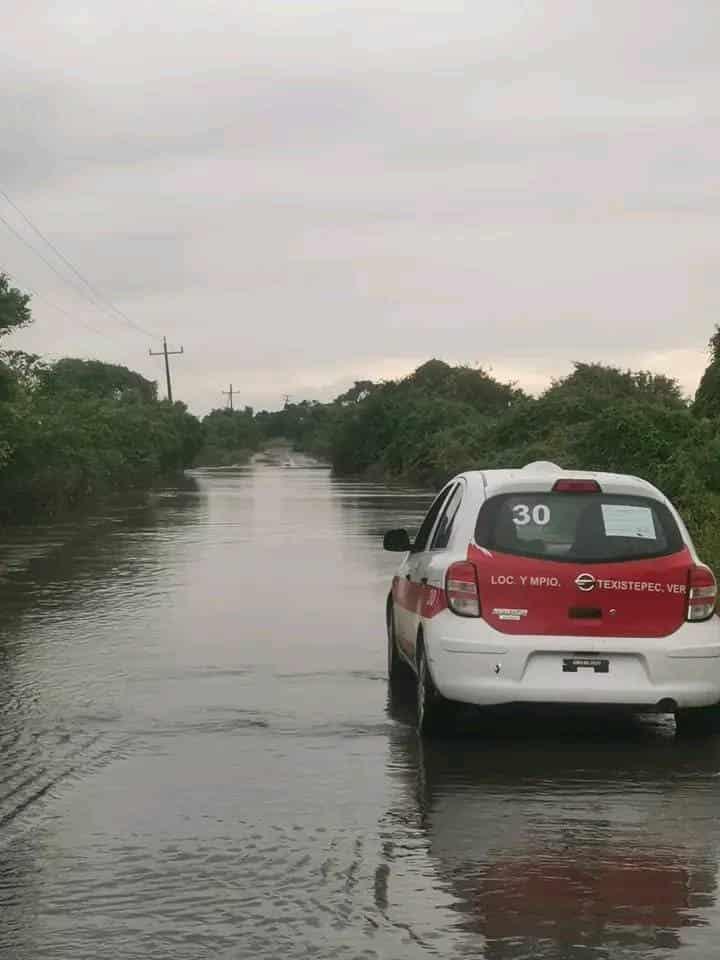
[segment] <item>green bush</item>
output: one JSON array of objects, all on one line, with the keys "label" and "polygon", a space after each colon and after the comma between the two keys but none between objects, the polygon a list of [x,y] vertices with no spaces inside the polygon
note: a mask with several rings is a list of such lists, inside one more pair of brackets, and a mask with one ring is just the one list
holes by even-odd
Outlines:
[{"label": "green bush", "polygon": [[44,382],[29,388],[17,382],[14,398],[0,403],[0,521],[9,522],[56,514],[94,495],[151,483],[156,478],[184,468],[191,464],[202,442],[202,426],[182,404],[150,401],[137,391],[100,393],[72,388],[47,390]]},{"label": "green bush", "polygon": [[511,384],[501,384],[484,371],[452,366],[436,360],[429,361],[403,380],[377,384],[362,380],[331,404],[292,404],[275,414],[260,413],[256,420],[264,437],[283,435],[304,449],[323,446],[337,474],[401,480],[436,489],[451,476],[468,469],[518,467],[535,460],[550,460],[568,468],[635,474],[655,484],[679,506],[704,559],[720,568],[720,331],[712,339],[713,356],[693,405],[684,397],[676,381],[664,375],[625,371],[595,363],[575,365],[569,375],[552,383],[539,398],[529,398]]}]

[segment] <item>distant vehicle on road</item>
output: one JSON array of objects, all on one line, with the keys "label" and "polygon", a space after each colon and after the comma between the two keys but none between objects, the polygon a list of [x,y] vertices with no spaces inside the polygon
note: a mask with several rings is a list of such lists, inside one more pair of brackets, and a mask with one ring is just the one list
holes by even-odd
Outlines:
[{"label": "distant vehicle on road", "polygon": [[679,732],[703,732],[720,729],[720,619],[715,615],[717,587],[713,572],[701,562],[682,519],[667,498],[647,481],[623,475],[569,471],[541,461],[517,470],[470,471],[451,480],[434,500],[413,543],[405,529],[391,530],[384,537],[384,549],[405,553],[387,599],[388,669],[392,692],[416,688],[419,732],[430,736],[446,728],[455,705],[544,704],[616,706],[639,712],[654,710],[675,713]]}]

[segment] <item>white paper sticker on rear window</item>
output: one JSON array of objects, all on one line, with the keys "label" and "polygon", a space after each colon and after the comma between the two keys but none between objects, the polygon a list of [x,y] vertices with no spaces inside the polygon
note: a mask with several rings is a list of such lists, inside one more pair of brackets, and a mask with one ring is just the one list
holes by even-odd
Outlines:
[{"label": "white paper sticker on rear window", "polygon": [[612,504],[605,504],[601,506],[606,536],[645,539],[656,539],[656,533],[653,512],[650,507]]}]

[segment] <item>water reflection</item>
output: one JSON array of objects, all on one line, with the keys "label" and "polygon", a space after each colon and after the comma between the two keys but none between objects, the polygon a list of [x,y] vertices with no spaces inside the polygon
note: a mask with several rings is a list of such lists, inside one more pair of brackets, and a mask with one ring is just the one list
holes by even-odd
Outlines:
[{"label": "water reflection", "polygon": [[177,478],[172,486],[149,492],[132,492],[107,500],[88,514],[75,516],[66,521],[9,528],[4,531],[0,552],[0,644],[17,617],[30,608],[43,615],[59,608],[84,602],[87,586],[99,591],[110,581],[142,572],[170,533],[174,537],[178,527],[196,522],[199,511],[204,510],[206,497],[200,481],[190,476]]},{"label": "water reflection", "polygon": [[[3,573],[0,583],[0,843],[9,839],[19,815],[27,817],[61,785],[117,755],[123,734],[109,729],[118,716],[132,659],[123,644],[135,622],[146,617],[148,595],[155,589],[155,572],[175,563],[168,555],[169,537],[173,537],[172,553],[204,507],[204,494],[198,481],[186,477],[170,488],[128,495],[105,502],[92,513],[57,524],[7,529],[0,555]],[[18,889],[22,872],[17,864],[10,872]],[[7,850],[3,862],[7,872],[10,855]],[[0,891],[5,887],[0,873]]]},{"label": "water reflection", "polygon": [[[720,741],[693,745],[677,742],[663,725],[626,725],[610,732],[591,727],[569,734],[552,721],[542,721],[532,730],[520,729],[501,737],[486,734],[424,745],[406,726],[391,743],[390,768],[410,776],[412,804],[440,885],[454,897],[459,927],[470,939],[471,948],[494,960],[524,957],[561,958],[651,956],[681,948],[687,935],[704,942],[710,910],[716,902],[720,828],[716,819],[718,778],[720,774]],[[409,708],[395,706],[391,712],[406,723],[412,719]],[[407,810],[393,810],[390,816],[406,821]]]}]

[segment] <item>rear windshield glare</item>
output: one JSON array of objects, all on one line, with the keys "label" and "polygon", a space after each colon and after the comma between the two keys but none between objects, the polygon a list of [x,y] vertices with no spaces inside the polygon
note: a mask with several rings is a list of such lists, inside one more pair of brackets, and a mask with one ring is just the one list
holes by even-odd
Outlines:
[{"label": "rear windshield glare", "polygon": [[566,562],[616,562],[663,556],[678,552],[684,548],[682,536],[671,513],[663,504],[646,498],[603,494],[521,493],[496,496],[487,501],[480,510],[476,526],[476,541],[478,545],[503,553]]}]

